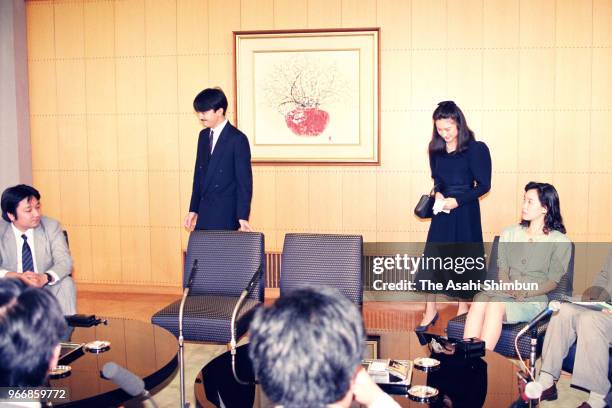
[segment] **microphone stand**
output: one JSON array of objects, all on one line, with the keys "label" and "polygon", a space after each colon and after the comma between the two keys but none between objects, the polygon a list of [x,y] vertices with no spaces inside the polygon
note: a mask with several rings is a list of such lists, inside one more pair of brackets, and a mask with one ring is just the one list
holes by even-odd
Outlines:
[{"label": "microphone stand", "polygon": [[197,271],[198,258],[195,258],[193,264],[190,276],[188,283],[184,289],[183,294],[179,308],[179,333],[178,342],[179,346],[180,386],[180,404],[181,408],[189,408],[189,403],[185,401],[185,377],[184,354],[183,320],[184,310],[184,306],[193,281],[194,276]]},{"label": "microphone stand", "polygon": [[260,264],[255,273],[241,294],[233,310],[231,319],[230,328],[231,338],[230,342],[231,352],[231,361],[232,371],[234,378],[239,384],[244,385],[249,385],[250,383],[240,380],[237,374],[235,366],[236,346],[237,346],[236,335],[235,321],[238,313],[251,288],[253,287],[259,276],[262,269],[262,265]]}]

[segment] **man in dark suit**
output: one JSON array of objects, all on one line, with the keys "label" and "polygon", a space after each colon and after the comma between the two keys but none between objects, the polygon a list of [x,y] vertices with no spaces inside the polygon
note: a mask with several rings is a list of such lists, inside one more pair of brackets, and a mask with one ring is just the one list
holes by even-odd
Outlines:
[{"label": "man in dark suit", "polygon": [[240,131],[229,123],[225,116],[228,104],[225,94],[218,88],[207,88],[197,95],[193,104],[199,119],[205,128],[200,132],[189,213],[185,218],[184,225],[187,230],[191,231],[195,229],[252,231],[248,222],[252,193],[252,177],[250,147],[247,137]]}]

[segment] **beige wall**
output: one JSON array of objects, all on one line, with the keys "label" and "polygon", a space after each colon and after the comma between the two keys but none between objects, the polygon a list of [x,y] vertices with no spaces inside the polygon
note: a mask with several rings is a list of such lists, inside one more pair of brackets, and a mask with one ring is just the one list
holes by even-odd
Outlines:
[{"label": "beige wall", "polygon": [[[119,0],[111,1],[36,1],[27,3],[31,117],[34,182],[42,190],[46,213],[62,220],[70,234],[78,283],[142,285],[152,291],[180,285],[182,251],[188,235],[179,228],[188,203],[199,126],[191,110],[192,99],[204,86],[223,86],[233,105],[232,30],[358,27],[381,27],[381,124],[382,162],[380,167],[255,167],[251,225],[265,233],[267,249],[282,249],[284,233],[301,231],[359,233],[368,241],[423,241],[429,224],[411,216],[417,198],[431,187],[426,150],[431,131],[431,113],[438,101],[453,99],[464,109],[470,125],[491,150],[494,170],[492,191],[482,200],[483,226],[487,239],[518,219],[523,184],[531,180],[552,182],[558,187],[570,237],[576,241],[612,241],[612,219],[609,200],[612,147],[609,119],[612,102],[612,1],[608,0],[225,0]],[[588,276],[575,283],[582,288]]]}]

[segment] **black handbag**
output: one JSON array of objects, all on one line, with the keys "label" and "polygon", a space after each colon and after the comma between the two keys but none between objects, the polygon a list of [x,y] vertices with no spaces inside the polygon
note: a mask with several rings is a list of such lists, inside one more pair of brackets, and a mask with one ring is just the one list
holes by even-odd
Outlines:
[{"label": "black handbag", "polygon": [[427,195],[422,195],[417,204],[414,210],[414,214],[418,217],[422,219],[431,218],[433,215],[433,206],[435,202],[435,188],[432,188],[431,192]]}]

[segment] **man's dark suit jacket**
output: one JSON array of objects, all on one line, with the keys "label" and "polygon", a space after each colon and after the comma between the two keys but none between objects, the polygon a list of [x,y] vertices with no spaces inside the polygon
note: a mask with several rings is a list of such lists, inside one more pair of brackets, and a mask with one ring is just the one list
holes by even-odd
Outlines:
[{"label": "man's dark suit jacket", "polygon": [[209,128],[204,129],[200,132],[199,137],[191,201],[189,211],[199,213],[195,229],[218,230],[235,230],[239,228],[239,219],[248,220],[250,212],[252,193],[252,181],[251,158],[249,143],[247,138],[243,133],[227,122],[220,135],[214,148],[213,154],[209,158]]}]

